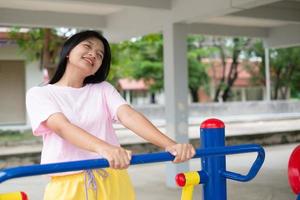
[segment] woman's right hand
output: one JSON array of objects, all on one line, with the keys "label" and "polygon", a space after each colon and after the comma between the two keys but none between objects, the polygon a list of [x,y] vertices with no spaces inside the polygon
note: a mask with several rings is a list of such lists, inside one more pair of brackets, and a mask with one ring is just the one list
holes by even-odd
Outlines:
[{"label": "woman's right hand", "polygon": [[129,167],[131,158],[132,152],[121,147],[114,146],[110,145],[108,145],[100,150],[99,154],[109,161],[109,166],[114,169],[125,169]]}]

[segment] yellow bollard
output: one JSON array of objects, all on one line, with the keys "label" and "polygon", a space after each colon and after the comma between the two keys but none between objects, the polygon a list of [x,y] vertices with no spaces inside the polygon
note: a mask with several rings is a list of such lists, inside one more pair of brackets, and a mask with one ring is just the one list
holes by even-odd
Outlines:
[{"label": "yellow bollard", "polygon": [[177,184],[181,187],[183,187],[182,193],[181,200],[192,200],[193,196],[193,192],[194,186],[200,183],[200,177],[198,172],[197,171],[195,172],[188,172],[179,174],[176,176],[176,180]]},{"label": "yellow bollard", "polygon": [[21,192],[14,192],[10,193],[0,194],[0,200],[28,200],[28,198],[26,194],[27,193]]},{"label": "yellow bollard", "polygon": [[193,195],[194,185],[191,185],[183,187],[181,198],[181,200],[191,200],[193,199]]}]

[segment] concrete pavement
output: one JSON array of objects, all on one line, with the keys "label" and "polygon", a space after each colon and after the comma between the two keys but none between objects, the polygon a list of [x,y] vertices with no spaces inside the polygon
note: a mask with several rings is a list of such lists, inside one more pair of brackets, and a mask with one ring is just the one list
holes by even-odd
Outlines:
[{"label": "concrete pavement", "polygon": [[[289,144],[287,145],[270,146],[265,148],[266,154],[266,160],[261,170],[255,178],[251,182],[244,183],[228,181],[228,200],[293,200],[297,198],[291,191],[288,184],[287,175],[287,165],[290,154],[297,144]],[[165,177],[165,164],[161,163],[159,164],[152,164],[135,166],[129,167],[129,172],[136,190],[138,200],[179,200],[181,191],[180,189],[171,189],[166,187],[164,183]],[[15,179],[0,184],[0,193],[21,190],[25,191],[29,194],[30,200],[41,200],[42,198],[43,190],[48,179],[44,176],[36,176],[32,177]],[[256,154],[240,154],[227,157],[227,168],[228,170],[245,174],[248,170],[255,158]],[[200,159],[196,159],[189,162],[191,170],[199,170],[200,166]],[[194,199],[202,199],[201,194],[201,186],[196,186],[194,194]]]}]

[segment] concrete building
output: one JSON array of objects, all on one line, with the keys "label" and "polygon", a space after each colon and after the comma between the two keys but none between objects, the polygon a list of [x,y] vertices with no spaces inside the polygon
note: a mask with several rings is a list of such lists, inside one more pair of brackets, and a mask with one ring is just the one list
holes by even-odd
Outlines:
[{"label": "concrete building", "polygon": [[39,62],[26,62],[25,58],[19,54],[18,47],[14,41],[9,39],[9,34],[1,32],[0,35],[0,87],[1,95],[0,108],[0,125],[26,125],[27,121],[25,103],[25,97],[26,91],[30,88],[43,82],[43,74],[39,67]]}]

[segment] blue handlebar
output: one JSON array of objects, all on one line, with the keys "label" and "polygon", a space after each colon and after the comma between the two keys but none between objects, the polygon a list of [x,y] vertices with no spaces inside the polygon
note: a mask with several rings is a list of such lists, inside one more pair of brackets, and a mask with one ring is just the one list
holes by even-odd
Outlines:
[{"label": "blue handlebar", "polygon": [[[9,168],[0,171],[0,183],[5,181],[9,179],[28,176],[40,175],[44,174],[57,173],[69,171],[74,171],[90,169],[101,168],[109,167],[109,162],[105,159],[93,159],[91,160],[87,160],[67,162],[48,164],[34,165]],[[263,163],[265,156],[264,150],[261,146],[253,144],[248,145],[242,145],[222,147],[201,149],[196,149],[196,155],[192,158],[198,158],[202,157],[215,156],[243,153],[258,152],[257,158],[250,169],[249,173],[245,176],[232,172],[225,171],[223,174],[226,178],[228,178],[239,181],[248,181],[254,178],[256,174],[257,174]],[[172,161],[174,158],[174,156],[167,152],[157,152],[159,153],[143,154],[133,155],[131,160],[130,165],[143,164],[158,162]]]},{"label": "blue handlebar", "polygon": [[234,172],[226,171],[225,171],[222,173],[225,178],[235,180],[237,181],[246,182],[251,180],[256,176],[264,161],[265,157],[265,152],[260,150],[259,149],[262,147],[258,147],[258,155],[257,156],[255,161],[254,162],[247,175],[242,175]]}]

